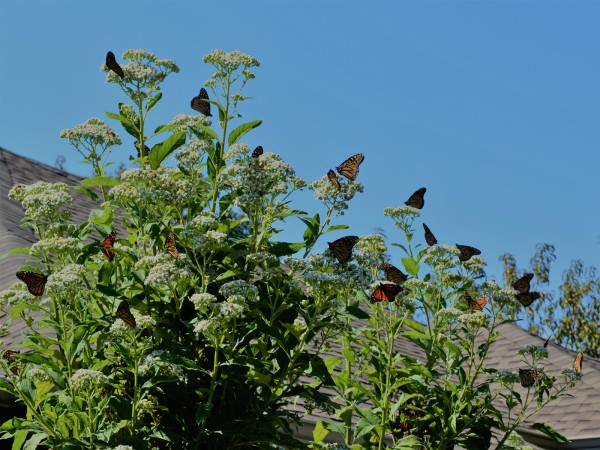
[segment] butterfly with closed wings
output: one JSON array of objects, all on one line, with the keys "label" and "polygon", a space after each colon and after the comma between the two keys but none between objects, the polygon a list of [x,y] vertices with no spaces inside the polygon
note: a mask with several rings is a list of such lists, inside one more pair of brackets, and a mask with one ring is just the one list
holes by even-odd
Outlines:
[{"label": "butterfly with closed wings", "polygon": [[332,185],[339,191],[342,189],[341,184],[337,177],[336,173],[332,170],[330,169],[327,174],[327,176]]},{"label": "butterfly with closed wings", "polygon": [[112,262],[115,256],[115,252],[113,250],[114,244],[116,237],[116,233],[117,232],[113,231],[108,235],[104,239],[100,244],[100,251],[107,257],[110,262]]},{"label": "butterfly with closed wings", "polygon": [[396,295],[400,293],[404,289],[396,284],[382,283],[375,289],[370,298],[371,303],[382,302],[391,302],[395,300]]},{"label": "butterfly with closed wings", "polygon": [[480,296],[476,302],[466,290],[464,293],[464,297],[466,300],[469,307],[472,312],[479,312],[483,311],[484,307],[486,306],[489,299],[489,295],[487,292]]},{"label": "butterfly with closed wings", "polygon": [[259,158],[262,154],[263,156],[264,152],[263,147],[259,145],[254,150],[251,155],[254,158]]},{"label": "butterfly with closed wings", "polygon": [[206,116],[212,116],[211,111],[211,105],[209,101],[209,97],[207,92],[205,88],[201,88],[198,96],[194,97],[190,102],[191,108],[197,111]]},{"label": "butterfly with closed wings", "polygon": [[404,274],[401,270],[394,266],[386,262],[383,265],[383,269],[387,280],[394,283],[398,284],[402,283],[408,279],[408,275]]},{"label": "butterfly with closed wings", "polygon": [[20,353],[19,351],[10,350],[6,350],[2,356],[3,359],[7,362],[12,373],[18,376],[20,375],[20,367],[17,365],[13,365],[16,361],[15,357],[13,356]]},{"label": "butterfly with closed wings", "polygon": [[178,256],[178,252],[175,241],[175,236],[173,232],[174,231],[169,231],[165,243],[165,248],[170,255],[177,260]]},{"label": "butterfly with closed wings", "polygon": [[481,254],[480,250],[476,248],[471,246],[465,245],[456,244],[456,246],[459,250],[460,251],[459,260],[463,262],[465,262],[469,260],[473,256]]},{"label": "butterfly with closed wings", "polygon": [[544,376],[543,372],[536,371],[532,369],[519,369],[519,376],[520,382],[523,387],[529,388],[534,386],[536,379],[541,378]]},{"label": "butterfly with closed wings", "polygon": [[424,196],[426,192],[426,188],[422,187],[413,193],[405,203],[405,205],[410,206],[417,209],[422,209],[424,205]]},{"label": "butterfly with closed wings", "polygon": [[340,264],[346,264],[352,257],[352,253],[353,247],[357,244],[359,240],[359,236],[346,236],[336,240],[332,242],[328,242],[329,249],[338,260]]},{"label": "butterfly with closed wings", "polygon": [[530,283],[534,276],[534,274],[532,273],[526,273],[520,278],[514,282],[512,286],[516,290],[520,293],[525,293],[530,291]]},{"label": "butterfly with closed wings", "polygon": [[434,235],[429,228],[424,222],[423,225],[425,232],[425,237],[426,243],[430,246],[437,244],[437,240]]},{"label": "butterfly with closed wings", "polygon": [[32,295],[39,296],[43,295],[47,280],[47,276],[36,272],[26,271],[18,271],[16,274],[17,278],[18,278],[26,284],[28,290]]},{"label": "butterfly with closed wings", "polygon": [[131,312],[129,304],[125,299],[119,305],[116,312],[116,316],[125,322],[129,327],[136,329],[136,322],[135,318]]},{"label": "butterfly with closed wings", "polygon": [[572,365],[574,367],[573,368],[577,374],[581,374],[582,373],[582,369],[583,353],[581,352],[579,352],[576,357]]},{"label": "butterfly with closed wings", "polygon": [[114,54],[110,51],[108,51],[106,57],[106,65],[108,68],[114,72],[122,79],[124,78],[124,72],[120,65],[117,62]]},{"label": "butterfly with closed wings", "polygon": [[339,165],[336,169],[339,173],[351,181],[355,180],[359,172],[359,165],[364,161],[364,156],[361,152],[352,156]]}]

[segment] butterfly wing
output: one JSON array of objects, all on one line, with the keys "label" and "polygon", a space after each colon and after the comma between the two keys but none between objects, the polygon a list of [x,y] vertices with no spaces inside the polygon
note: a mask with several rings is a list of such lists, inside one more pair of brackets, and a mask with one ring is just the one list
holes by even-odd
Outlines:
[{"label": "butterfly wing", "polygon": [[583,353],[581,352],[579,352],[576,357],[573,363],[573,368],[577,374],[581,374],[582,373],[582,369]]},{"label": "butterfly wing", "polygon": [[521,385],[528,388],[534,386],[536,379],[542,377],[544,373],[535,371],[531,369],[519,369],[519,377]]},{"label": "butterfly wing", "polygon": [[541,297],[541,294],[538,292],[527,292],[525,293],[520,293],[516,295],[516,299],[525,307],[526,307],[530,306],[533,302]]},{"label": "butterfly wing", "polygon": [[211,107],[209,100],[208,102],[209,98],[207,91],[202,87],[198,96],[194,97],[191,101],[191,108],[201,113],[206,116],[212,116],[210,111]]},{"label": "butterfly wing", "polygon": [[370,298],[372,303],[379,302],[390,302],[395,300],[396,295],[402,291],[401,287],[395,284],[380,284],[375,290],[372,294]]},{"label": "butterfly wing", "polygon": [[123,70],[119,64],[117,62],[114,54],[110,51],[109,51],[106,56],[106,66],[111,70],[114,72],[122,79],[124,78],[124,74]]},{"label": "butterfly wing", "polygon": [[113,248],[116,236],[116,232],[112,231],[109,235],[108,234],[100,245],[100,249],[108,259],[111,263],[115,256],[115,252],[111,250]]},{"label": "butterfly wing", "polygon": [[332,184],[332,185],[336,187],[339,192],[341,189],[341,185],[334,171],[330,169],[327,174],[329,180]]},{"label": "butterfly wing", "polygon": [[13,365],[16,361],[15,356],[13,355],[21,353],[18,351],[10,350],[6,350],[3,355],[2,357],[8,364],[12,373],[16,375],[20,375],[20,369],[17,365]]},{"label": "butterfly wing", "polygon": [[534,276],[534,274],[532,273],[527,273],[513,283],[513,288],[519,292],[520,293],[525,293],[529,292],[530,288],[530,282]]},{"label": "butterfly wing", "polygon": [[129,303],[124,299],[119,305],[116,313],[117,317],[124,321],[130,327],[136,329],[136,324],[135,318],[130,310]]},{"label": "butterfly wing", "polygon": [[404,274],[401,270],[387,262],[383,264],[383,269],[387,280],[394,283],[398,284],[402,283],[408,279],[408,275]]},{"label": "butterfly wing", "polygon": [[474,247],[466,245],[462,245],[456,244],[456,246],[459,250],[460,251],[459,260],[463,262],[465,262],[469,260],[473,256],[481,254],[480,250]]},{"label": "butterfly wing", "polygon": [[364,161],[364,156],[361,152],[357,154],[352,156],[346,160],[341,164],[336,169],[340,174],[353,181],[355,180],[358,174],[360,164]]},{"label": "butterfly wing", "polygon": [[258,145],[254,150],[251,155],[253,158],[257,158],[262,155],[263,155],[264,151],[262,146]]},{"label": "butterfly wing", "polygon": [[26,284],[28,290],[32,295],[39,296],[43,295],[47,280],[47,277],[44,275],[39,273],[28,271],[18,271],[16,274],[17,278],[18,278]]},{"label": "butterfly wing", "polygon": [[344,264],[348,262],[352,257],[352,250],[353,248],[359,240],[358,236],[345,236],[334,241],[328,244],[330,250],[338,260],[340,264]]},{"label": "butterfly wing", "polygon": [[422,209],[424,205],[424,197],[426,190],[424,186],[413,193],[405,203],[405,205],[413,207],[418,209]]},{"label": "butterfly wing", "polygon": [[428,245],[431,246],[437,244],[437,240],[429,228],[424,222],[423,225],[425,232],[425,239]]},{"label": "butterfly wing", "polygon": [[178,251],[176,247],[175,238],[173,231],[169,231],[165,244],[165,248],[170,255],[174,258],[178,258]]}]

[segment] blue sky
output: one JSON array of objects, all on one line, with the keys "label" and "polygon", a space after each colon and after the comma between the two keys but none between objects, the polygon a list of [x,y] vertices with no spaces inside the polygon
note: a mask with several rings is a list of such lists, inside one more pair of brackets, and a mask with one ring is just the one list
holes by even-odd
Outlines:
[{"label": "blue sky", "polygon": [[[168,122],[177,113],[193,113],[188,103],[212,72],[201,57],[216,48],[245,51],[263,63],[245,92],[255,98],[241,109],[245,119],[263,119],[263,125],[247,136],[247,144],[282,154],[309,183],[357,152],[366,154],[359,176],[366,192],[354,200],[344,219],[353,234],[366,234],[382,227],[391,242],[399,236],[382,212],[386,206],[398,206],[421,185],[428,188],[422,217],[441,242],[468,244],[480,248],[489,264],[488,274],[500,279],[498,256],[507,251],[516,255],[519,266],[526,266],[538,242],[556,244],[558,259],[553,275],[555,285],[572,259],[581,258],[589,265],[600,267],[599,149],[600,61],[598,57],[600,2],[458,2],[302,1],[186,2],[0,1],[0,147],[53,165],[58,155],[66,156],[68,170],[85,175],[89,170],[58,132],[95,116],[106,120],[103,111],[115,111],[116,103],[123,100],[115,86],[106,84],[100,68],[108,49],[119,57],[127,48],[144,48],[162,58],[173,58],[182,71],[170,77],[163,87],[164,98],[156,109],[155,125]],[[296,197],[296,208],[313,211],[317,205],[307,192]],[[126,161],[132,147],[129,142],[112,153],[117,161]],[[291,222],[287,238],[300,238],[301,228]],[[123,136],[118,124],[110,124]]]}]

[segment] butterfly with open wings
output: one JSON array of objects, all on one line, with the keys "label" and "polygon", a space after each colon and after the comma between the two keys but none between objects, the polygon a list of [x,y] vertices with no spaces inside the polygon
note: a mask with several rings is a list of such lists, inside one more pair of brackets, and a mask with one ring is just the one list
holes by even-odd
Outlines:
[{"label": "butterfly with open wings", "polygon": [[347,159],[336,168],[338,172],[349,180],[354,181],[358,175],[359,171],[359,167],[364,159],[364,155],[361,153],[359,153],[354,155]]},{"label": "butterfly with open wings", "polygon": [[346,236],[329,243],[328,244],[329,249],[338,260],[340,264],[346,264],[352,257],[352,253],[353,247],[357,244],[359,240],[359,236]]}]

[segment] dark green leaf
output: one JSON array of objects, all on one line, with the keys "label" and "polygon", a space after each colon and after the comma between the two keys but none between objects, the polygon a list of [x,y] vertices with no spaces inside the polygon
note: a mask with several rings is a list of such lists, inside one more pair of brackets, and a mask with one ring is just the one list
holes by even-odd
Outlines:
[{"label": "dark green leaf", "polygon": [[240,125],[229,134],[228,141],[228,145],[230,146],[237,142],[241,137],[249,131],[259,126],[262,122],[262,120],[253,120],[255,121],[248,122]]},{"label": "dark green leaf", "polygon": [[154,146],[151,151],[149,156],[151,168],[156,170],[164,160],[174,151],[179,147],[185,143],[186,137],[186,132],[179,132],[175,133],[164,141]]},{"label": "dark green leaf", "polygon": [[553,438],[557,442],[561,443],[568,442],[567,438],[558,432],[551,426],[543,423],[534,423],[531,428],[539,431]]}]

